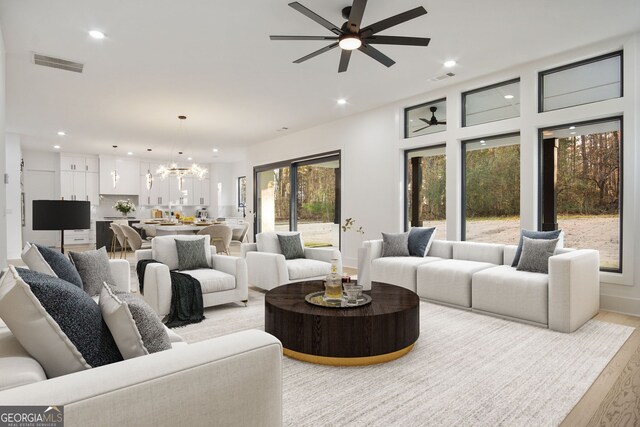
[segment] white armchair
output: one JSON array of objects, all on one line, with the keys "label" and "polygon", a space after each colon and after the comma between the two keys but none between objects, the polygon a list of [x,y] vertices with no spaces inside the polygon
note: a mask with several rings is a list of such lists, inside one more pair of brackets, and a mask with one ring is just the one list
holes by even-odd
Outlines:
[{"label": "white armchair", "polygon": [[[282,253],[276,232],[264,232],[256,235],[256,243],[242,243],[241,248],[241,256],[246,260],[249,284],[267,290],[292,282],[322,279],[330,272],[332,259],[337,259],[338,274],[342,274],[342,263],[340,251],[336,248],[306,248],[301,237],[301,243],[304,250],[304,258],[286,260]],[[295,234],[289,232],[284,234]]]},{"label": "white armchair", "polygon": [[136,262],[147,259],[154,259],[159,263],[151,263],[146,266],[144,281],[144,300],[162,317],[169,314],[172,294],[171,289],[171,281],[169,271],[178,269],[178,258],[175,240],[179,239],[184,240],[205,239],[205,249],[210,268],[179,271],[195,278],[201,283],[204,307],[218,305],[233,302],[242,302],[246,304],[248,297],[247,266],[244,259],[225,255],[217,255],[215,246],[210,246],[210,236],[169,235],[155,237],[152,241],[152,248],[135,252]]}]

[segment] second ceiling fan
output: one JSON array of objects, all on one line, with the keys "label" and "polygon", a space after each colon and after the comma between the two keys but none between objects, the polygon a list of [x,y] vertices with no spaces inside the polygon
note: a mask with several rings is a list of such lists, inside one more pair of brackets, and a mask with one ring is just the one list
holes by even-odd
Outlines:
[{"label": "second ceiling fan", "polygon": [[396,62],[372,46],[374,44],[417,46],[428,46],[431,38],[375,35],[378,33],[392,27],[423,15],[427,13],[424,7],[420,6],[361,28],[361,24],[367,0],[354,0],[352,5],[342,9],[342,17],[348,20],[340,27],[333,24],[297,2],[289,3],[289,6],[331,31],[336,36],[286,36],[274,35],[270,36],[270,40],[321,40],[334,41],[333,43],[292,62],[300,63],[338,47],[342,49],[338,70],[339,74],[347,70],[352,51],[356,49],[388,67],[392,66]]}]

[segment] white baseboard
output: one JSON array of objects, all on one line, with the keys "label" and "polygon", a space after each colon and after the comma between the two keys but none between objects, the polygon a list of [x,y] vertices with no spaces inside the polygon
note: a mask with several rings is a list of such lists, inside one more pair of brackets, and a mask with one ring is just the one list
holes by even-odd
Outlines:
[{"label": "white baseboard", "polygon": [[640,298],[632,298],[600,294],[600,308],[603,310],[610,311],[633,316],[640,316]]}]

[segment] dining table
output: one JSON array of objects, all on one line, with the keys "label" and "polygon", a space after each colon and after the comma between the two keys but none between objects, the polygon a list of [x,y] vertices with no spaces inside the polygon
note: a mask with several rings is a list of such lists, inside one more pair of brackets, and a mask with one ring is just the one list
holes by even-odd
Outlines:
[{"label": "dining table", "polygon": [[152,226],[155,230],[155,235],[159,236],[166,235],[189,235],[196,234],[201,230],[207,226],[220,224],[229,226],[232,230],[237,229],[241,229],[245,226],[242,224],[230,224],[222,222],[215,222],[197,225],[193,224],[184,224],[180,223],[172,224],[162,223],[147,221],[143,221],[133,226],[140,229],[145,229]]}]

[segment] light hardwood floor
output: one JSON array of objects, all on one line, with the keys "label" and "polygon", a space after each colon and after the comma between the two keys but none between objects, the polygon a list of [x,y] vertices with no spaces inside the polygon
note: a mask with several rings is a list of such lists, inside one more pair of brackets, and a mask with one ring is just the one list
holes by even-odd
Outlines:
[{"label": "light hardwood floor", "polygon": [[[585,426],[591,427],[600,426],[640,426],[640,317],[636,317],[612,312],[602,311],[594,318],[601,321],[631,326],[637,328],[610,362],[578,403],[563,421],[560,427]],[[345,274],[355,275],[358,271],[353,268],[345,267]],[[239,247],[232,246],[230,255],[239,256]],[[133,266],[135,261],[133,253],[128,253],[127,258]],[[84,250],[89,249],[80,247],[73,248],[69,250]]]}]

